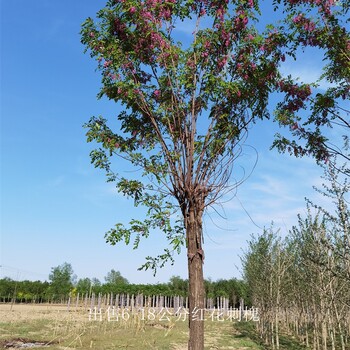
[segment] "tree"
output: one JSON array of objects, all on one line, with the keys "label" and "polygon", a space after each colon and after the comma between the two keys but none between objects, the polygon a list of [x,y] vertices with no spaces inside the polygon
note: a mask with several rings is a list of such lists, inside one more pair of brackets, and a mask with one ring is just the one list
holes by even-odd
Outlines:
[{"label": "tree", "polygon": [[298,214],[298,225],[294,226],[287,237],[283,241],[272,233],[265,231],[260,237],[250,240],[248,251],[243,258],[244,274],[254,306],[260,308],[258,328],[261,336],[278,349],[279,345],[278,336],[279,327],[293,336],[308,347],[312,345],[314,349],[346,349],[349,337],[348,329],[349,325],[350,285],[350,225],[349,221],[350,213],[348,206],[349,185],[348,179],[343,170],[347,165],[335,167],[329,164],[323,167],[325,171],[324,180],[321,188],[314,188],[328,201],[323,201],[322,205],[307,200],[307,214],[305,218]]},{"label": "tree", "polygon": [[0,296],[3,302],[4,301],[10,301],[15,289],[15,281],[8,277],[3,277],[5,278],[0,279]]},{"label": "tree", "polygon": [[[254,25],[259,14],[257,0],[236,1],[204,0],[162,1],[109,0],[105,8],[98,12],[97,19],[88,18],[81,27],[82,42],[93,58],[97,59],[102,76],[102,87],[98,97],[106,97],[120,104],[124,109],[117,117],[117,128],[109,127],[107,119],[93,116],[86,125],[88,141],[94,141],[100,144],[100,148],[92,151],[91,158],[94,165],[106,171],[107,181],[115,182],[118,191],[133,199],[135,206],[143,205],[147,210],[147,217],[143,220],[132,219],[128,227],[119,223],[106,234],[106,241],[113,245],[121,241],[128,244],[134,234],[134,249],[138,246],[141,238],[149,236],[151,229],[162,231],[169,241],[170,247],[157,257],[148,257],[143,267],[156,269],[167,261],[173,262],[173,251],[179,252],[184,243],[187,250],[189,282],[189,324],[190,332],[189,349],[204,349],[204,321],[194,318],[195,311],[204,308],[202,221],[203,213],[208,206],[213,205],[224,195],[238,185],[229,183],[233,165],[240,153],[249,128],[256,120],[268,117],[267,107],[269,92],[278,88],[278,65],[283,56],[284,36],[271,28],[265,33],[260,33]],[[138,176],[125,178],[116,172],[111,159],[116,156],[142,170]],[[176,41],[180,33],[175,27],[184,22],[193,24],[192,34],[182,43]],[[309,91],[301,87],[300,92],[301,97],[307,99]]]},{"label": "tree", "polygon": [[91,280],[91,286],[90,284],[89,294],[91,295],[92,293],[97,294],[101,292],[102,288],[102,284],[100,280],[98,278],[94,277]]},{"label": "tree", "polygon": [[66,262],[61,265],[52,268],[49,277],[50,282],[49,293],[56,299],[64,297],[68,295],[72,288],[76,279],[72,266]]},{"label": "tree", "polygon": [[173,295],[177,295],[186,296],[188,293],[188,280],[185,280],[183,279],[179,276],[172,276],[169,281],[168,284],[169,287]]},{"label": "tree", "polygon": [[100,287],[102,285],[99,279],[95,277],[94,276],[91,280],[92,286],[96,287]]},{"label": "tree", "polygon": [[[288,0],[277,0],[276,3],[283,4],[286,13],[285,26],[282,30],[287,34],[290,45],[290,50],[293,55],[297,55],[297,50],[303,50],[310,47],[319,49],[318,55],[324,59],[323,75],[312,85],[319,87],[322,80],[330,86],[324,90],[314,89],[314,93],[303,104],[296,98],[294,90],[300,83],[290,78],[289,84],[284,87],[287,93],[285,101],[279,105],[277,116],[279,123],[290,128],[292,138],[287,138],[279,134],[274,144],[280,151],[287,151],[297,156],[311,153],[318,162],[329,161],[336,166],[332,156],[336,155],[340,159],[350,161],[349,145],[350,119],[350,108],[349,104],[350,90],[350,33],[347,14],[350,8],[350,0],[335,1],[331,0],[322,1]],[[339,138],[327,139],[327,129],[336,127],[339,132]],[[344,172],[349,176],[350,172],[349,168],[344,168]],[[343,142],[340,138],[342,132]]]},{"label": "tree", "polygon": [[81,278],[83,279],[79,279],[76,285],[77,292],[80,293],[85,293],[85,294],[89,293],[92,287],[92,282],[90,278]]},{"label": "tree", "polygon": [[[309,206],[313,207],[323,214],[323,219],[327,225],[328,237],[322,241],[323,250],[333,257],[332,273],[336,275],[341,279],[345,279],[349,284],[350,280],[350,218],[349,199],[350,185],[347,177],[343,175],[347,165],[346,163],[336,168],[329,166],[323,166],[324,172],[322,188],[313,187],[317,192],[323,195],[327,201],[331,203],[331,210],[309,200],[307,200]],[[312,260],[320,265],[323,265],[321,259],[315,259]]]},{"label": "tree", "polygon": [[105,278],[105,280],[108,284],[115,285],[124,284],[128,284],[128,280],[122,276],[120,272],[113,269],[109,272],[108,272]]},{"label": "tree", "polygon": [[276,289],[274,288],[275,274],[272,273],[278,245],[278,237],[271,227],[269,230],[264,229],[263,233],[259,237],[252,236],[247,250],[242,258],[243,272],[245,281],[248,286],[249,296],[252,303],[255,307],[259,308],[259,318],[261,321],[258,329],[260,337],[268,344],[274,344],[274,333],[271,324],[273,324],[273,315],[272,311],[274,307],[274,302],[276,298]]}]

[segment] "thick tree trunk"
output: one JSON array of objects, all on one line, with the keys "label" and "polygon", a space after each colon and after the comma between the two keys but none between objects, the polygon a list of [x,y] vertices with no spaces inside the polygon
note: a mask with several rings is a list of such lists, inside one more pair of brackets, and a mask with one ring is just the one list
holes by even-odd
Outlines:
[{"label": "thick tree trunk", "polygon": [[202,214],[189,209],[186,224],[187,247],[188,257],[189,289],[189,337],[188,350],[204,350],[204,302],[205,294],[203,274],[203,268],[204,254],[202,248]]}]

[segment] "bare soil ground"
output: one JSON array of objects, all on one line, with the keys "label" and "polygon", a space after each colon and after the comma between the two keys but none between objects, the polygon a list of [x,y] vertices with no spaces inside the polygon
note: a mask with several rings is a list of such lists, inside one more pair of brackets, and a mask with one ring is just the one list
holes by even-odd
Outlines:
[{"label": "bare soil ground", "polygon": [[67,308],[67,305],[45,304],[0,304],[0,322],[8,322],[37,320],[50,319],[59,317],[61,319],[66,319],[72,318],[72,314],[78,320],[82,320],[87,319],[87,311],[82,308],[77,309],[74,307]]}]

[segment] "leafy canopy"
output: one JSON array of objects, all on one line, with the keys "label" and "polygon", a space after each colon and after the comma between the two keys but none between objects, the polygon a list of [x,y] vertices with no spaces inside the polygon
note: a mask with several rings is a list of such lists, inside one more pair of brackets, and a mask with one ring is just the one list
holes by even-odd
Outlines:
[{"label": "leafy canopy", "polygon": [[[279,104],[276,118],[281,125],[289,127],[292,137],[286,137],[279,134],[274,144],[278,149],[299,156],[310,154],[318,161],[330,161],[336,166],[333,156],[338,154],[338,158],[349,161],[350,157],[349,151],[350,109],[349,101],[350,95],[350,42],[349,19],[350,0],[335,1],[331,0],[277,0],[276,3],[283,7],[285,14],[283,30],[288,37],[291,44],[290,50],[293,55],[311,47],[324,62],[322,74],[314,84],[314,93],[308,97],[306,103],[302,103],[298,100],[296,92],[292,89],[287,92],[285,101]],[[344,140],[339,141],[335,136],[328,140],[329,128],[336,128],[333,134],[337,132],[342,135]],[[298,86],[300,83],[290,77],[291,86]],[[350,174],[348,167],[344,173]]]},{"label": "leafy canopy", "polygon": [[76,281],[76,275],[75,275],[71,264],[66,262],[51,269],[51,273],[49,274],[50,286],[49,290],[51,294],[58,296],[63,295],[67,295],[70,291],[72,289],[73,285]]},{"label": "leafy canopy", "polygon": [[[112,123],[112,128],[103,117],[94,117],[86,124],[88,141],[95,141],[102,146],[91,153],[91,158],[94,165],[105,170],[109,181],[115,182],[118,191],[132,198],[136,206],[143,205],[147,208],[147,218],[143,220],[132,220],[128,228],[119,223],[105,235],[108,243],[115,244],[123,239],[128,244],[134,234],[134,248],[138,246],[141,237],[147,237],[153,228],[164,232],[174,250],[180,250],[184,237],[183,219],[188,216],[189,208],[194,208],[199,218],[207,206],[212,204],[230,188],[228,184],[234,161],[240,154],[240,146],[245,139],[249,126],[259,118],[268,118],[267,106],[269,93],[280,86],[276,83],[279,79],[278,64],[284,58],[283,49],[287,41],[286,37],[272,27],[265,33],[259,32],[256,26],[259,10],[257,1],[249,0],[232,1],[206,0],[159,1],[109,0],[105,8],[98,12],[96,19],[88,18],[82,26],[82,42],[95,60],[102,75],[102,87],[98,97],[106,97],[120,104],[123,109]],[[139,176],[125,178],[113,170],[111,159],[114,155],[126,160],[143,172]],[[154,268],[162,261],[172,259],[171,250],[167,250],[156,259],[149,258],[144,267]],[[302,87],[303,94],[302,98],[307,98],[308,90]],[[183,30],[189,26],[193,28],[189,31]],[[180,210],[180,216],[173,215]]]}]

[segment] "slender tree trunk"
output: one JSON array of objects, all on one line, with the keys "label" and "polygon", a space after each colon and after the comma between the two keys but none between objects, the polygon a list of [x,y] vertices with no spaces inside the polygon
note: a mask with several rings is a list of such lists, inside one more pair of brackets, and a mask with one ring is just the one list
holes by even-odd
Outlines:
[{"label": "slender tree trunk", "polygon": [[281,282],[281,274],[284,274],[284,269],[282,272],[281,265],[281,251],[279,245],[278,248],[278,253],[277,251],[278,257],[278,268],[277,272],[276,301],[275,325],[275,333],[276,349],[278,350],[280,349],[279,334],[279,322],[280,304]]},{"label": "slender tree trunk", "polygon": [[326,322],[327,320],[327,316],[328,312],[324,303],[323,296],[322,294],[321,296],[320,305],[321,313],[320,317],[321,323],[321,328],[322,344],[322,348],[323,350],[327,350],[327,346],[328,330],[328,326]]},{"label": "slender tree trunk", "polygon": [[188,253],[189,292],[189,337],[188,350],[204,350],[204,303],[205,293],[203,273],[203,268],[204,254],[202,248],[202,219],[201,214],[190,208],[186,222],[187,249]]}]

